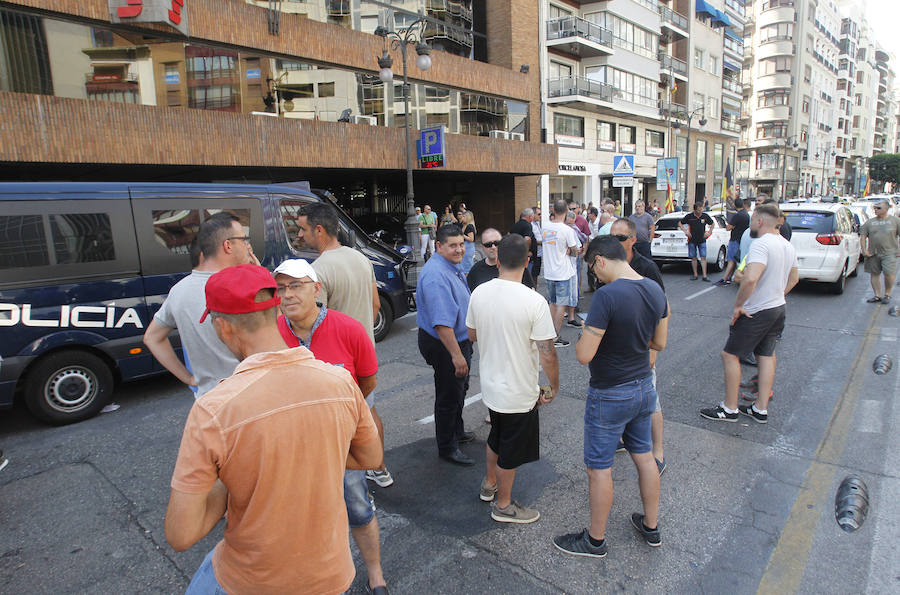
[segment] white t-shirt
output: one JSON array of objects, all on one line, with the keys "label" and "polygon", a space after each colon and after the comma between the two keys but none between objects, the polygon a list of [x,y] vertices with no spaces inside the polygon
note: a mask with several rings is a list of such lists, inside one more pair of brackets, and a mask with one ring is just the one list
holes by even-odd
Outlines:
[{"label": "white t-shirt", "polygon": [[785,304],[784,292],[792,267],[799,267],[794,247],[778,233],[765,233],[752,242],[747,257],[747,265],[754,263],[760,263],[766,266],[752,294],[744,304],[746,311],[752,315],[760,311],[780,306]]},{"label": "white t-shirt", "polygon": [[481,389],[484,402],[491,410],[501,413],[526,413],[532,410],[539,396],[539,358],[535,341],[555,339],[556,333],[547,302],[540,294],[519,283],[500,279],[494,279],[478,286],[471,296],[465,324],[476,331],[480,366]]},{"label": "white t-shirt", "polygon": [[567,224],[552,221],[543,225],[543,249],[542,272],[546,280],[557,281],[567,281],[576,274],[575,268],[567,256],[567,249],[579,245],[574,232]]}]

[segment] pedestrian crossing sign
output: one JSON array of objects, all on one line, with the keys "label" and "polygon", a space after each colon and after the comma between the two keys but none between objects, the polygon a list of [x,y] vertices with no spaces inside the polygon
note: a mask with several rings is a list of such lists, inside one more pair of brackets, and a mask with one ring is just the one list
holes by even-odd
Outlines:
[{"label": "pedestrian crossing sign", "polygon": [[613,176],[634,176],[634,155],[614,155],[613,162]]}]

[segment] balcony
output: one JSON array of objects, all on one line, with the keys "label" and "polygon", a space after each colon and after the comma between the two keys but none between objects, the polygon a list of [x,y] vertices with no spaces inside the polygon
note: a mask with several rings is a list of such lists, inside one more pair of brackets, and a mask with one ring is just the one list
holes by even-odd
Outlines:
[{"label": "balcony", "polygon": [[667,7],[659,5],[658,10],[660,17],[661,36],[665,41],[670,42],[688,38],[689,28],[689,19],[683,15]]},{"label": "balcony", "polygon": [[660,63],[660,75],[666,75],[671,71],[675,77],[679,77],[683,80],[687,80],[688,67],[686,62],[675,57],[667,54],[662,51],[658,53],[658,60]]},{"label": "balcony", "polygon": [[722,131],[730,132],[731,133],[740,134],[741,130],[741,126],[735,119],[731,118],[725,118],[723,117],[720,122],[720,127]]},{"label": "balcony", "polygon": [[619,89],[610,84],[601,82],[578,76],[571,76],[548,80],[548,105],[566,105],[578,109],[583,109],[598,112],[606,112],[610,111],[652,118],[658,117],[656,98],[649,98]]},{"label": "balcony", "polygon": [[742,95],[742,86],[741,82],[736,79],[726,77],[722,77],[722,86],[723,90],[728,91],[737,95]]},{"label": "balcony", "polygon": [[664,118],[668,116],[679,118],[683,118],[687,111],[686,105],[678,104],[673,102],[660,100],[658,103],[659,115]]},{"label": "balcony", "polygon": [[742,1],[734,0],[725,0],[725,9],[741,19],[744,19],[746,16],[746,10],[744,5]]},{"label": "balcony", "polygon": [[594,57],[610,55],[614,53],[612,32],[595,24],[578,17],[570,16],[548,20],[547,25],[547,46],[577,57]]}]

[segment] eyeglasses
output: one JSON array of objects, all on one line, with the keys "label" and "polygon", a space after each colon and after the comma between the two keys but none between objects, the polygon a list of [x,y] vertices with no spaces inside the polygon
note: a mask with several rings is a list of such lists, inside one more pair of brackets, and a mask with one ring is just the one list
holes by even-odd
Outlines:
[{"label": "eyeglasses", "polygon": [[874,206],[873,209],[876,210],[881,210],[885,207],[879,206]]},{"label": "eyeglasses", "polygon": [[293,293],[299,291],[304,285],[317,283],[311,279],[306,281],[298,281],[285,285],[278,285],[276,289],[276,294],[283,295],[289,291]]},{"label": "eyeglasses", "polygon": [[631,238],[633,236],[628,235],[618,234],[612,234],[612,237],[619,241],[620,242],[624,242]]},{"label": "eyeglasses", "polygon": [[232,241],[238,240],[242,240],[248,243],[250,243],[251,238],[249,237],[251,236],[232,236],[234,237],[229,237],[225,239]]},{"label": "eyeglasses", "polygon": [[487,242],[484,242],[483,245],[486,248],[491,248],[495,247],[499,245],[500,241],[491,241]]}]

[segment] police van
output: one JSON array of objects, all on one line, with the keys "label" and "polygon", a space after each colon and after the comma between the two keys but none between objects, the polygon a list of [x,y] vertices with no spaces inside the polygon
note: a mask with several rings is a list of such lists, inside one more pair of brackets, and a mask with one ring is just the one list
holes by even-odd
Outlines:
[{"label": "police van", "polygon": [[[227,211],[239,217],[263,266],[272,270],[284,259],[300,257],[312,261],[318,256],[297,237],[297,213],[303,205],[316,201],[333,202],[327,193],[311,190],[307,183],[265,185],[146,183],[0,183],[0,408],[13,406],[14,399],[22,399],[32,414],[45,422],[58,425],[79,421],[95,415],[108,403],[116,384],[166,372],[141,342],[143,333],[171,287],[191,270],[190,249],[201,222],[216,212]],[[399,253],[369,237],[340,209],[339,241],[364,253],[374,265],[381,308],[375,324],[376,340],[385,337],[394,319],[408,313],[410,292],[406,280],[409,263]],[[175,335],[171,339],[180,355],[180,343]]]}]

